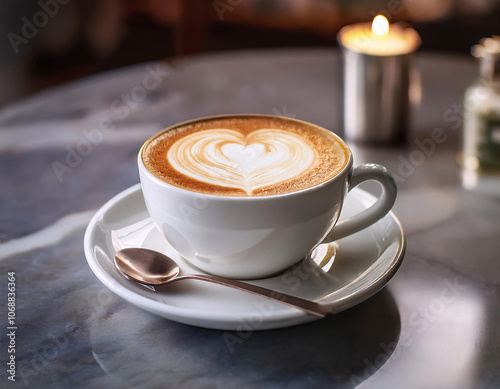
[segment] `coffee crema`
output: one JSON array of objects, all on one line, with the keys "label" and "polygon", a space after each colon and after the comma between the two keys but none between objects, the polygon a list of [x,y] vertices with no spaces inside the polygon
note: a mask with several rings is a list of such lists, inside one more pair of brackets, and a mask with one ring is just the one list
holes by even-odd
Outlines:
[{"label": "coffee crema", "polygon": [[160,133],[146,143],[142,152],[142,159],[147,169],[158,178],[170,184],[187,190],[216,195],[235,196],[256,196],[273,195],[294,192],[316,186],[334,177],[347,163],[348,156],[346,149],[331,132],[314,125],[290,119],[268,116],[242,116],[215,117],[180,125]]}]

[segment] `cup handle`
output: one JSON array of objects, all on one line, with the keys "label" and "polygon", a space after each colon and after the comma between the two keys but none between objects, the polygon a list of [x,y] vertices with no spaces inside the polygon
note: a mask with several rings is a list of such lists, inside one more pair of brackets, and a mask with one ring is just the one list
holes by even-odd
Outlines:
[{"label": "cup handle", "polygon": [[328,243],[352,234],[366,228],[380,219],[390,211],[394,204],[396,199],[397,189],[395,181],[393,177],[385,167],[377,164],[365,164],[354,167],[352,175],[348,183],[348,193],[353,188],[365,181],[372,180],[376,181],[382,186],[382,193],[375,203],[365,210],[358,214],[335,225],[325,238],[322,243]]}]

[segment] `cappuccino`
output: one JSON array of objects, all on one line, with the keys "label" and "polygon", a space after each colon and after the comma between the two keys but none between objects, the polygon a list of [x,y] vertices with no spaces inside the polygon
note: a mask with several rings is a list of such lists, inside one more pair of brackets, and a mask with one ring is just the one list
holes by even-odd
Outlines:
[{"label": "cappuccino", "polygon": [[282,194],[299,191],[316,186],[336,176],[348,162],[348,152],[346,146],[331,132],[320,127],[297,120],[270,116],[234,115],[236,116],[215,117],[194,121],[171,128],[157,134],[144,145],[141,157],[146,168],[156,177],[169,184],[191,191],[224,196],[261,196]]}]

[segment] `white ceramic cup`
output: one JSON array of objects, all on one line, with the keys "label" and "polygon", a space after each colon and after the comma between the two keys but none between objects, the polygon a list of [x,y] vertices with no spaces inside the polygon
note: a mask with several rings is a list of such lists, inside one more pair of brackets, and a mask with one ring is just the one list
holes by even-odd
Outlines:
[{"label": "white ceramic cup", "polygon": [[[241,279],[263,278],[279,273],[303,259],[321,242],[330,242],[354,233],[371,225],[389,212],[396,200],[396,184],[390,173],[381,165],[365,164],[354,167],[352,154],[346,143],[335,135],[341,145],[347,150],[348,158],[347,163],[337,175],[325,182],[301,191],[275,195],[250,197],[240,197],[204,194],[176,187],[161,180],[148,171],[142,160],[142,152],[151,139],[157,137],[158,133],[145,143],[139,152],[138,163],[141,184],[146,206],[152,218],[173,248],[191,263],[203,271],[228,278]],[[366,210],[336,225],[346,194],[354,187],[367,180],[377,181],[382,186],[382,193],[376,202]],[[187,124],[214,118],[209,117],[185,122],[165,129],[159,133]],[[224,115],[217,118],[232,117],[239,115]],[[245,116],[267,116],[263,115],[240,115]],[[292,121],[298,120],[283,118]]]}]

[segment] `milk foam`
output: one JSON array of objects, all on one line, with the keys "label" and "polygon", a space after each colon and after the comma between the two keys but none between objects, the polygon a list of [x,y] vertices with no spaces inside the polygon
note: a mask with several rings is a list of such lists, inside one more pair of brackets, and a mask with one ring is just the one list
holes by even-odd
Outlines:
[{"label": "milk foam", "polygon": [[331,132],[315,125],[292,119],[263,115],[237,115],[207,118],[184,123],[168,128],[152,137],[145,144],[141,152],[142,161],[147,169],[159,179],[168,184],[190,191],[221,196],[269,196],[301,191],[321,184],[336,176],[347,164],[349,155],[347,147]]},{"label": "milk foam", "polygon": [[313,146],[305,139],[298,134],[280,129],[261,128],[246,135],[234,130],[221,128],[198,131],[177,140],[170,148],[167,154],[167,159],[174,169],[188,177],[209,184],[240,189],[251,195],[253,191],[289,180],[305,172],[316,162],[318,157]]}]

